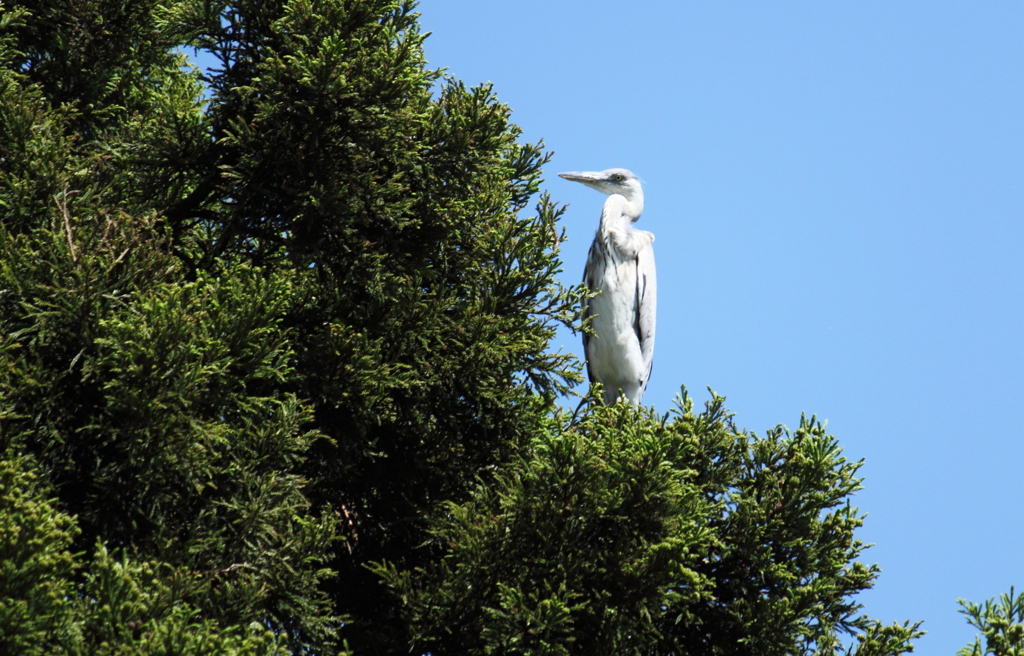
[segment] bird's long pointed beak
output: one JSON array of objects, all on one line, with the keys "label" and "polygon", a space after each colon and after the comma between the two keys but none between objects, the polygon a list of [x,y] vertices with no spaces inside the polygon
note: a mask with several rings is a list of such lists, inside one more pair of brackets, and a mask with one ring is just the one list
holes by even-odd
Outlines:
[{"label": "bird's long pointed beak", "polygon": [[598,181],[600,174],[596,172],[565,172],[557,174],[560,177],[572,181],[576,181],[584,183],[593,183]]}]

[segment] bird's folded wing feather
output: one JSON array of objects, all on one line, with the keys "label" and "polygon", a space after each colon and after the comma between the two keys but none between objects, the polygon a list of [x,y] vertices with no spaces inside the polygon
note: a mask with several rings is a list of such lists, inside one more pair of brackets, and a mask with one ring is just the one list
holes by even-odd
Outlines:
[{"label": "bird's folded wing feather", "polygon": [[655,335],[655,329],[657,285],[653,249],[649,243],[637,253],[636,262],[637,266],[636,319],[635,329],[639,340],[643,362],[643,373],[640,387],[645,390],[652,370]]},{"label": "bird's folded wing feather", "polygon": [[[583,282],[589,290],[599,289],[599,282],[604,274],[603,269],[607,260],[604,254],[605,245],[601,239],[595,239],[588,254],[588,260],[584,272]],[[585,360],[590,361],[590,344],[592,337],[584,331],[583,336],[584,354]],[[592,312],[589,300],[585,299],[582,303],[582,317],[585,323],[592,316]],[[588,368],[588,376],[591,382],[597,382],[593,377],[590,366]]]}]

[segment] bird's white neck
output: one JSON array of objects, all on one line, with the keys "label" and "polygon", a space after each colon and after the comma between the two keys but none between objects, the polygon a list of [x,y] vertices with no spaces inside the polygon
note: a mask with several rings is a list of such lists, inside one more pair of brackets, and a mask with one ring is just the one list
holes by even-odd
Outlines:
[{"label": "bird's white neck", "polygon": [[636,190],[630,190],[629,196],[615,194],[609,195],[604,204],[602,214],[602,227],[611,228],[623,228],[628,226],[639,219],[644,207],[644,201],[642,191]]}]

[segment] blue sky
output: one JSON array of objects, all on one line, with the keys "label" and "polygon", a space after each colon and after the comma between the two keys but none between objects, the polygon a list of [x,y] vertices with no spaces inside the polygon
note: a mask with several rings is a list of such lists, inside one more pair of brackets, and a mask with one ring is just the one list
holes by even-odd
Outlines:
[{"label": "blue sky", "polygon": [[[546,170],[546,190],[570,206],[564,220],[571,240],[562,246],[567,283],[579,280],[604,197],[588,188],[556,178],[556,172],[628,167],[645,181],[646,209],[638,227],[655,232],[659,282],[658,330],[653,377],[644,402],[667,411],[681,384],[701,403],[709,386],[726,396],[739,424],[760,433],[779,422],[795,427],[802,411],[826,419],[851,460],[864,459],[865,488],[854,500],[868,516],[860,538],[875,545],[865,556],[884,570],[875,589],[861,596],[869,614],[886,622],[923,618],[928,634],[917,643],[919,654],[953,654],[975,635],[957,611],[957,597],[982,601],[1024,583],[1024,411],[1024,4],[1017,2],[730,2],[425,0],[420,6],[429,62],[470,84],[490,81],[529,141],[543,140],[556,155]],[[581,354],[579,339],[566,332],[559,344]]]}]

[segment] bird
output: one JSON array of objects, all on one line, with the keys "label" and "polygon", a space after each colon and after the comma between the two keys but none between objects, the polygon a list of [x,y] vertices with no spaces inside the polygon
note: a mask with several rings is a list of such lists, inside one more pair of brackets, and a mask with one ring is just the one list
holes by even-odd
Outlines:
[{"label": "bird", "polygon": [[644,208],[644,197],[640,180],[631,172],[619,167],[600,172],[567,172],[558,174],[560,178],[581,183],[607,195],[602,210],[600,224],[589,252],[583,279],[586,287],[599,294],[584,301],[582,310],[585,322],[588,318],[594,335],[584,333],[583,340],[589,380],[602,384],[602,399],[607,406],[623,398],[637,407],[645,392],[652,370],[655,333],[657,287],[652,233],[634,228]]}]

